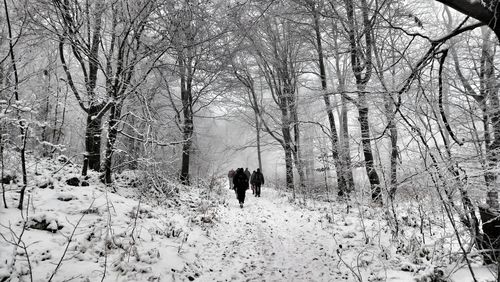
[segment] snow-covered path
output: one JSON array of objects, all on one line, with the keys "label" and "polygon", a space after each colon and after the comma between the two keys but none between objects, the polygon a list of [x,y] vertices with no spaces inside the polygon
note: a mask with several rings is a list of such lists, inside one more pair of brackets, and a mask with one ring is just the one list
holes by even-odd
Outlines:
[{"label": "snow-covered path", "polygon": [[290,205],[284,197],[280,197],[276,191],[269,189],[263,188],[262,198],[255,198],[249,190],[243,210],[239,207],[233,192],[228,190],[226,196],[229,204],[220,211],[220,222],[208,236],[212,239],[200,247],[200,262],[204,270],[198,281],[331,281],[337,278],[342,279],[341,274],[335,271],[337,262],[335,252],[336,246],[331,234],[323,230],[318,213],[313,213]]}]

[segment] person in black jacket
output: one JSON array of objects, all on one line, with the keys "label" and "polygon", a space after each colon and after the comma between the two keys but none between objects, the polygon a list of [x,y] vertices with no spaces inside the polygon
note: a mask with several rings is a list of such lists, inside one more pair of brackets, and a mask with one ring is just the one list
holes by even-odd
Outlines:
[{"label": "person in black jacket", "polygon": [[261,193],[261,185],[265,184],[264,183],[264,177],[260,169],[257,169],[253,178],[253,183],[255,187],[255,195],[256,197],[260,197]]},{"label": "person in black jacket", "polygon": [[236,173],[233,179],[234,188],[236,192],[237,198],[239,202],[241,208],[243,208],[243,204],[244,204],[246,190],[249,188],[249,181],[246,175],[243,170],[243,168],[239,168],[236,172]]}]

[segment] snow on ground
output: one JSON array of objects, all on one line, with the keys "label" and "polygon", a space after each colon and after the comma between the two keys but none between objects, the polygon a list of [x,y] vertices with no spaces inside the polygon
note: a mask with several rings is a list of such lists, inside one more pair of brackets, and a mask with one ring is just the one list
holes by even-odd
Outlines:
[{"label": "snow on ground", "polygon": [[[116,179],[117,192],[99,183],[98,174],[91,174],[88,179],[78,178],[79,167],[43,160],[35,166],[30,166],[31,182],[28,207],[23,215],[15,208],[19,195],[14,189],[7,193],[9,209],[0,208],[0,281],[133,281],[474,281],[462,261],[443,263],[449,256],[443,246],[452,245],[445,238],[454,238],[452,233],[433,231],[435,238],[428,237],[426,245],[416,243],[419,229],[411,214],[401,214],[406,227],[403,244],[392,240],[383,208],[355,204],[346,214],[346,203],[308,201],[307,205],[290,202],[290,195],[263,186],[262,198],[254,198],[249,190],[244,208],[240,208],[233,192],[227,186],[209,188],[203,184],[186,187],[167,182],[164,186],[180,190],[178,196],[154,198],[143,196],[139,198],[137,178],[134,172],[126,172]],[[473,260],[477,281],[494,281],[492,271]],[[79,186],[68,185],[66,181],[75,177],[80,181]],[[15,247],[18,241],[22,247]]]},{"label": "snow on ground", "polygon": [[[203,266],[205,271],[200,278],[204,281],[326,281],[339,276],[332,264],[335,260],[335,250],[337,246],[329,233],[322,228],[315,213],[306,213],[282,201],[273,190],[264,188],[263,197],[257,199],[248,192],[246,204],[242,210],[234,199],[220,214],[220,223],[209,235],[210,241],[204,247],[205,251],[201,255],[201,260],[209,262]],[[228,191],[229,197],[233,196],[232,192]]]},{"label": "snow on ground", "polygon": [[[358,227],[347,219],[338,218],[340,225],[332,225],[320,210],[315,209],[311,210],[301,208],[288,202],[287,197],[280,196],[278,192],[271,189],[264,188],[261,198],[256,198],[247,192],[247,200],[243,210],[238,206],[236,199],[220,212],[220,223],[210,234],[210,242],[203,247],[205,251],[201,255],[201,259],[210,263],[204,265],[204,272],[201,276],[202,281],[351,281],[355,279],[347,268],[341,262],[337,250],[343,252],[340,248],[353,248],[363,241],[362,235],[357,231]],[[380,277],[381,281],[412,281],[411,275],[402,272],[393,274],[385,272],[382,276],[369,265],[378,259],[368,252],[368,256],[361,258],[372,273],[363,274],[363,278],[372,278]],[[233,193],[228,191],[228,197],[234,197]]]},{"label": "snow on ground", "polygon": [[[432,251],[424,247],[417,249],[410,255],[397,248],[391,238],[383,216],[382,209],[366,207],[352,210],[349,214],[345,214],[345,206],[337,203],[329,203],[312,202],[305,207],[290,203],[288,196],[269,188],[263,188],[262,198],[255,198],[247,191],[247,198],[244,208],[240,208],[233,192],[228,189],[226,195],[228,204],[221,208],[218,214],[220,222],[207,234],[209,241],[199,246],[201,250],[199,258],[202,271],[199,281],[461,281],[474,281],[465,265],[452,264],[448,267],[436,268],[432,265]],[[477,281],[495,281],[491,269],[474,264]]]},{"label": "snow on ground", "polygon": [[[212,216],[205,210],[201,212],[200,208],[208,205],[199,194],[200,190],[181,187],[181,197],[164,202],[162,206],[153,206],[145,203],[145,198],[138,202],[138,197],[127,198],[111,191],[99,182],[97,174],[92,175],[87,181],[89,186],[69,186],[65,181],[78,175],[79,167],[68,165],[56,173],[56,167],[50,163],[39,164],[37,172],[31,182],[47,188],[42,189],[30,186],[31,191],[25,201],[29,207],[22,216],[17,207],[19,193],[10,190],[7,194],[9,209],[0,208],[0,265],[0,281],[49,281],[100,281],[104,276],[104,281],[182,281],[191,279],[197,275],[197,266],[193,264],[196,250],[190,247],[191,237],[195,240],[200,237],[204,227],[203,219]],[[22,247],[14,247],[16,242],[21,242]],[[47,180],[51,185],[43,185]]]}]

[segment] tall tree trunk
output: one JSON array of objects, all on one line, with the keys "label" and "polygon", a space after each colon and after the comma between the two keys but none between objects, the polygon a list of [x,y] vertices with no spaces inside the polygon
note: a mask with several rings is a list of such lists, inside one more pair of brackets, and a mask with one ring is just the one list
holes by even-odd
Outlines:
[{"label": "tall tree trunk", "polygon": [[[130,161],[129,159],[128,164],[129,169],[134,170],[138,169],[138,157],[140,148],[139,148],[137,140],[134,138],[128,138],[128,153],[130,157]],[[132,117],[128,123],[130,126],[130,128],[136,128],[136,118]],[[131,136],[135,135],[135,134],[132,129],[129,133]]]},{"label": "tall tree trunk", "polygon": [[[490,206],[499,208],[497,190],[495,186],[497,176],[494,171],[496,166],[500,160],[499,154],[500,146],[500,101],[498,95],[498,87],[496,84],[497,79],[495,76],[494,57],[493,48],[490,40],[491,30],[483,28],[483,41],[481,53],[480,70],[480,94],[483,99],[479,101],[482,109],[484,107],[483,116],[483,122],[485,131],[484,135],[485,141],[485,147],[487,167],[488,171],[485,174],[486,183],[490,190],[487,195],[487,202]],[[491,121],[491,126],[492,134],[490,134],[488,122]]]},{"label": "tall tree trunk", "polygon": [[[480,96],[483,99],[479,100],[481,108],[483,108],[483,116],[485,147],[487,170],[485,173],[485,178],[488,189],[486,197],[487,209],[480,207],[480,213],[483,233],[476,231],[476,239],[481,241],[479,245],[485,250],[483,257],[486,263],[499,262],[499,254],[498,250],[500,246],[499,241],[500,234],[498,230],[498,212],[500,208],[498,199],[497,180],[497,173],[494,171],[500,160],[499,154],[500,146],[500,101],[498,95],[497,79],[495,74],[494,55],[494,51],[490,39],[490,30],[483,29],[483,42],[481,54],[480,71]],[[489,123],[491,121],[491,128]]]},{"label": "tall tree trunk", "polygon": [[[28,129],[25,121],[22,120],[19,111],[17,111],[17,117],[19,121],[20,134],[22,143],[20,151],[21,166],[22,172],[23,185],[20,192],[20,197],[19,202],[18,209],[23,210],[23,205],[25,190],[27,186],[27,180],[26,159],[25,154],[26,150],[27,134]],[[7,2],[8,1],[4,0],[4,8],[6,19],[7,27],[9,38],[9,51],[11,62],[11,66],[14,77],[14,96],[16,101],[19,101],[19,79],[14,50],[13,36],[9,14]]]},{"label": "tall tree trunk", "polygon": [[[4,176],[5,171],[4,156],[4,142],[3,137],[5,133],[4,124],[2,121],[0,124],[0,167],[1,165],[0,172],[0,176],[2,191],[2,197],[4,206],[6,209],[8,208],[5,195],[6,191],[5,189],[5,185],[3,180],[5,175]],[[0,63],[0,89],[4,89],[4,68],[3,63]],[[4,40],[0,39],[0,46],[3,46],[2,41]],[[2,38],[4,34],[0,33],[0,38]],[[0,96],[0,100],[1,99],[5,98],[2,96]]]},{"label": "tall tree trunk", "polygon": [[[390,68],[390,73],[391,81],[390,86],[386,79],[384,70],[377,73],[380,81],[385,93],[384,98],[383,96],[384,101],[385,117],[387,121],[387,128],[390,144],[390,162],[389,185],[388,194],[391,206],[394,212],[394,199],[397,188],[397,178],[398,156],[399,154],[397,145],[398,135],[395,118],[395,110],[393,93],[396,86],[395,78],[396,76],[396,59],[397,57],[393,49],[391,53],[392,57],[392,65]],[[372,41],[374,57],[379,70],[382,70],[386,68],[383,62],[382,56],[377,48],[376,41],[374,37]],[[391,42],[392,46],[396,46],[393,37],[391,30],[389,30],[389,39]],[[398,232],[398,225],[396,217],[396,235]]]},{"label": "tall tree trunk", "polygon": [[371,192],[372,201],[381,203],[382,199],[380,181],[378,174],[375,168],[374,160],[371,145],[370,138],[369,109],[366,100],[366,94],[363,85],[358,85],[358,93],[359,91],[358,102],[359,103],[358,110],[359,120],[361,132],[361,139],[365,164],[365,168],[367,173],[370,184]]},{"label": "tall tree trunk", "polygon": [[295,197],[294,177],[293,172],[293,156],[292,139],[290,129],[290,121],[289,117],[288,108],[285,98],[282,98],[281,100],[282,125],[283,145],[285,153],[286,182],[287,188],[292,191],[294,199]]},{"label": "tall tree trunk", "polygon": [[[389,196],[391,199],[393,201],[398,187],[398,177],[397,173],[399,152],[397,142],[398,144],[398,132],[396,124],[394,107],[395,109],[394,101],[394,97],[391,93],[393,91],[389,91],[385,97],[385,107],[389,133],[391,151],[390,156],[390,181]],[[395,89],[396,85],[395,79],[396,77],[396,52],[392,49],[392,55],[391,82],[391,89]],[[391,41],[395,43],[391,32],[390,30]],[[393,205],[394,203],[390,203]]]},{"label": "tall tree trunk", "polygon": [[108,184],[112,183],[112,158],[114,151],[114,149],[118,132],[118,125],[120,120],[122,107],[122,102],[117,104],[113,104],[110,109],[110,115],[108,125],[108,138],[107,138],[105,154],[101,170],[104,172],[104,183]]},{"label": "tall tree trunk", "polygon": [[348,102],[344,94],[342,94],[341,98],[341,102],[340,127],[340,150],[339,155],[341,162],[342,172],[341,172],[345,179],[346,191],[354,191],[354,179],[352,169],[351,157],[350,152],[350,141],[348,121],[348,111],[347,106]]},{"label": "tall tree trunk", "polygon": [[[50,136],[49,130],[50,128],[49,117],[51,110],[50,96],[51,84],[51,76],[49,70],[44,70],[43,74],[44,78],[44,92],[43,90],[44,107],[41,108],[40,113],[40,120],[46,123],[42,128],[41,137],[42,142],[52,142],[55,140],[50,140],[49,136]],[[44,143],[42,143],[42,148],[41,152],[44,157],[48,156],[51,148]]]},{"label": "tall tree trunk", "polygon": [[[57,1],[52,2],[60,15],[61,24],[65,27],[61,34],[59,34],[59,57],[64,71],[66,75],[66,80],[76,98],[79,105],[87,114],[86,130],[85,135],[85,151],[82,172],[83,176],[87,175],[88,169],[100,171],[100,155],[102,123],[102,117],[109,108],[105,102],[100,102],[95,91],[97,85],[98,73],[100,68],[99,51],[102,46],[101,37],[103,19],[102,18],[105,9],[105,5],[104,1],[96,1],[94,10],[93,27],[88,20],[85,27],[76,22],[76,12],[67,0],[63,3]],[[73,55],[79,63],[82,70],[81,74],[85,82],[85,92],[87,97],[83,98],[75,83],[64,54],[64,42],[68,40]],[[84,29],[89,38],[82,39],[80,29]],[[86,10],[86,16],[90,17],[90,11]],[[86,104],[88,100],[88,107]]]},{"label": "tall tree trunk", "polygon": [[305,181],[304,164],[301,151],[300,135],[300,131],[298,122],[295,122],[294,127],[293,125],[294,131],[294,142],[293,155],[295,162],[295,166],[297,170],[299,178],[299,185],[301,190],[305,190]]},{"label": "tall tree trunk", "polygon": [[88,108],[85,138],[85,146],[86,150],[84,158],[82,173],[83,176],[86,176],[88,169],[96,171],[100,171],[100,161],[101,143],[102,121],[101,110],[103,109],[103,105],[93,105]]},{"label": "tall tree trunk", "polygon": [[288,146],[285,146],[285,163],[286,181],[286,185],[287,189],[292,191],[293,197],[295,199],[294,177],[293,172],[293,166],[292,149],[290,145],[288,143]]},{"label": "tall tree trunk", "polygon": [[398,138],[398,134],[393,114],[394,112],[394,105],[391,100],[386,102],[386,114],[388,122],[387,126],[389,131],[390,145],[391,149],[390,158],[390,181],[389,196],[393,200],[397,189],[397,178],[398,156],[399,154],[397,144]]},{"label": "tall tree trunk", "polygon": [[[182,184],[186,185],[190,185],[190,177],[189,173],[190,163],[190,159],[192,144],[192,138],[194,130],[193,123],[192,100],[191,75],[190,77],[189,67],[186,67],[186,65],[180,65],[183,72],[181,75],[181,97],[183,108],[183,117],[184,121],[183,128],[183,137],[182,154],[181,167],[180,180]],[[187,76],[185,71],[188,71]]]},{"label": "tall tree trunk", "polygon": [[331,149],[332,155],[335,165],[337,177],[337,186],[339,190],[339,195],[346,195],[350,192],[347,188],[346,178],[344,174],[345,168],[339,155],[339,140],[330,98],[327,92],[327,87],[326,70],[324,62],[324,55],[322,45],[322,39],[319,22],[319,16],[314,1],[310,5],[313,16],[316,39],[316,46],[317,50],[320,75],[321,86],[323,98],[325,105],[325,109],[328,117],[330,128],[330,133]]},{"label": "tall tree trunk", "polygon": [[316,172],[314,167],[316,155],[315,156],[314,149],[315,149],[314,142],[316,134],[315,135],[314,127],[304,127],[304,140],[303,153],[304,167],[306,179],[306,185],[309,187],[315,187],[315,180]]},{"label": "tall tree trunk", "polygon": [[[297,110],[298,102],[297,104],[298,98],[294,93],[290,93],[285,95],[290,98],[288,104],[290,108],[290,112],[293,123],[293,133],[294,137],[293,155],[295,162],[295,166],[297,170],[299,178],[299,185],[300,189],[304,192],[305,186],[305,181],[304,164],[302,156],[300,125]],[[291,88],[295,90],[295,87]]]},{"label": "tall tree trunk", "polygon": [[341,58],[340,49],[338,45],[338,30],[336,25],[333,26],[334,37],[335,67],[336,74],[338,82],[338,91],[341,96],[341,107],[339,117],[340,132],[339,133],[339,156],[341,163],[342,172],[341,172],[345,179],[346,191],[353,191],[355,187],[354,184],[354,177],[353,177],[350,151],[350,141],[348,121],[348,111],[347,107],[348,101],[346,97],[345,74],[341,69],[340,58]]},{"label": "tall tree trunk", "polygon": [[481,116],[483,127],[483,134],[484,142],[485,146],[484,147],[486,159],[486,163],[484,176],[485,182],[488,187],[495,183],[496,177],[495,173],[492,171],[496,165],[491,158],[492,154],[490,150],[491,137],[490,134],[490,120],[488,107],[487,102],[488,98],[483,96],[479,102],[479,105],[482,112],[482,118]]},{"label": "tall tree trunk", "polygon": [[258,162],[258,166],[261,172],[263,171],[262,168],[261,148],[261,142],[260,137],[261,139],[260,132],[260,126],[261,128],[260,122],[258,110],[254,109],[255,118],[256,130],[256,134],[257,150]]},{"label": "tall tree trunk", "polygon": [[[498,194],[495,187],[496,174],[493,170],[496,165],[494,158],[494,152],[491,152],[490,115],[489,106],[495,105],[495,101],[490,101],[491,93],[497,93],[496,87],[492,83],[497,79],[491,76],[494,73],[492,69],[489,36],[491,32],[483,27],[483,43],[481,53],[479,76],[479,94],[474,90],[467,79],[463,76],[459,63],[458,56],[456,50],[451,49],[455,67],[455,71],[459,78],[464,88],[466,95],[473,97],[478,104],[481,110],[481,121],[483,126],[484,154],[477,152],[482,156],[481,164],[484,170],[484,178],[487,189],[486,202],[489,208],[479,208],[482,225],[476,215],[476,210],[465,188],[461,186],[461,196],[471,235],[474,239],[478,249],[485,251],[482,252],[485,263],[492,263],[492,258],[497,257],[498,241],[498,233],[495,227],[496,223],[493,217],[497,217],[495,209],[499,209],[498,198]],[[451,31],[452,23],[452,14],[445,8],[448,18],[448,27]],[[482,146],[478,150],[483,151]],[[480,230],[482,226],[482,233]]]},{"label": "tall tree trunk", "polygon": [[[5,166],[4,161],[4,142],[2,137],[4,133],[3,127],[0,127],[0,163],[1,167],[0,172],[1,182],[2,192],[2,196],[4,207],[6,210],[8,208],[6,200],[6,193],[4,179]],[[0,84],[1,86],[1,81]]]},{"label": "tall tree trunk", "polygon": [[192,136],[193,132],[192,121],[191,122],[185,121],[183,138],[184,142],[182,146],[182,159],[180,179],[181,183],[185,185],[189,185],[190,183],[189,167],[190,163],[190,156],[192,144]]},{"label": "tall tree trunk", "polygon": [[382,199],[379,175],[376,170],[370,140],[369,109],[366,99],[366,85],[371,77],[373,65],[372,64],[372,39],[371,35],[373,22],[369,18],[368,14],[369,8],[366,0],[361,0],[361,10],[362,14],[363,30],[362,34],[365,39],[365,52],[361,52],[362,46],[360,40],[356,34],[356,29],[354,7],[353,0],[345,0],[347,12],[349,30],[348,30],[351,58],[351,66],[356,80],[356,84],[358,95],[357,108],[358,106],[358,117],[360,125],[362,145],[366,171],[370,184],[372,201],[382,203]]}]

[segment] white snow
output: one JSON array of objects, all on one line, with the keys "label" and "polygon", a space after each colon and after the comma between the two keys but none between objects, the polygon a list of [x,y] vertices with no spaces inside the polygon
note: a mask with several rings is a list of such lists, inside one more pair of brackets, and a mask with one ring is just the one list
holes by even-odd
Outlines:
[{"label": "white snow", "polygon": [[[65,179],[79,175],[80,167],[42,160],[30,183],[40,185],[49,181],[54,184],[43,189],[30,185],[23,216],[16,207],[19,195],[14,184],[7,185],[8,209],[0,208],[0,281],[30,281],[30,274],[35,281],[68,281],[231,281],[430,281],[429,277],[439,271],[451,281],[473,281],[468,268],[459,258],[443,266],[438,258],[450,258],[443,246],[453,246],[453,233],[435,233],[433,238],[428,237],[425,245],[420,244],[418,222],[411,213],[401,213],[404,235],[399,243],[393,241],[383,208],[355,204],[346,214],[346,203],[307,200],[307,204],[291,201],[290,195],[267,187],[262,187],[262,197],[255,198],[249,189],[244,207],[240,208],[233,192],[223,182],[216,188],[178,186],[179,196],[159,198],[155,201],[145,197],[139,198],[138,188],[126,187],[131,183],[138,187],[138,174],[129,171],[118,177],[117,194],[98,182],[98,174],[91,174],[87,180],[91,186],[77,187],[66,185]],[[493,281],[495,271],[473,261],[477,281]],[[171,187],[177,185],[172,182],[164,185]]]}]

